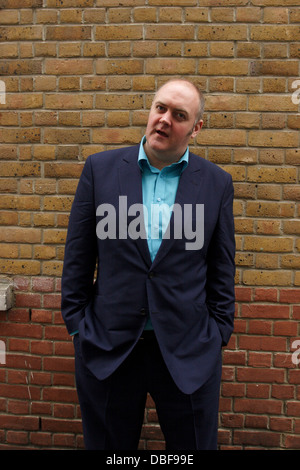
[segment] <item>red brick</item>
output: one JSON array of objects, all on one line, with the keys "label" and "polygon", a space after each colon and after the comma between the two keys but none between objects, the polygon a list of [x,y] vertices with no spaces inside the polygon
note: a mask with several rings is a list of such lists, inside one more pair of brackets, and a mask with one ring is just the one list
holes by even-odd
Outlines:
[{"label": "red brick", "polygon": [[285,444],[285,448],[288,449],[300,449],[300,436],[298,435],[286,435]]},{"label": "red brick", "polygon": [[300,303],[300,294],[299,289],[282,289],[280,292],[280,302],[285,303],[290,303],[294,304],[296,303]]},{"label": "red brick", "polygon": [[236,287],[235,292],[237,302],[238,301],[242,302],[251,301],[252,295],[252,289],[248,288],[240,287]]},{"label": "red brick", "polygon": [[258,302],[263,302],[261,301],[270,302],[276,302],[278,294],[277,289],[264,289],[256,288],[255,291],[255,301]]},{"label": "red brick", "polygon": [[274,414],[278,415],[282,413],[282,405],[279,401],[275,400],[259,399],[252,399],[236,398],[234,405],[234,412],[242,412],[260,414]]},{"label": "red brick", "polygon": [[278,447],[280,444],[280,434],[264,431],[266,432],[258,431],[240,431],[236,430],[234,436],[234,443],[237,444],[249,445],[253,446],[253,445],[265,448],[274,447]]},{"label": "red brick", "polygon": [[287,403],[287,413],[286,411],[287,416],[300,416],[300,403],[298,402],[292,402],[292,401]]},{"label": "red brick", "polygon": [[268,419],[267,417],[259,416],[247,416],[245,421],[245,425],[249,428],[257,428],[255,429],[263,428],[267,428],[267,423]]},{"label": "red brick", "polygon": [[257,398],[255,399],[262,398],[268,398],[270,394],[270,385],[262,384],[248,384],[247,387],[247,395],[245,395],[249,398]]},{"label": "red brick", "polygon": [[34,278],[32,279],[32,283],[33,291],[44,292],[52,292],[54,289],[54,279],[52,278],[46,278],[40,277],[38,278]]},{"label": "red brick", "polygon": [[240,381],[252,382],[261,383],[283,383],[285,375],[285,371],[280,369],[255,368],[247,368],[238,368],[237,375],[237,379]]},{"label": "red brick", "polygon": [[240,339],[240,347],[243,349],[262,351],[272,351],[281,352],[286,350],[286,342],[285,338],[276,337],[276,338],[264,336],[242,336]]},{"label": "red brick", "polygon": [[274,335],[287,336],[296,336],[298,332],[298,322],[284,321],[279,321],[274,323]]},{"label": "red brick", "polygon": [[44,297],[44,308],[50,308],[59,309],[61,305],[61,298],[60,294],[45,294]]},{"label": "red brick", "polygon": [[271,367],[272,363],[272,358],[271,353],[262,353],[250,352],[249,355],[248,365],[254,367]]},{"label": "red brick", "polygon": [[274,305],[264,304],[266,305],[258,304],[249,304],[251,305],[243,304],[242,307],[242,313],[243,317],[254,318],[289,318],[289,307],[282,305]]},{"label": "red brick", "polygon": [[[82,426],[80,421],[71,420],[53,419],[45,417],[42,417],[41,423],[42,431],[60,432],[63,433],[67,432],[68,433],[78,433],[82,432]],[[70,400],[70,396],[69,394],[69,398]],[[67,398],[66,401],[68,401]]]},{"label": "red brick", "polygon": [[272,396],[273,398],[284,399],[293,399],[294,395],[294,386],[292,385],[281,385],[273,384],[272,387]]},{"label": "red brick", "polygon": [[37,308],[41,307],[41,296],[38,294],[33,294],[17,293],[15,297],[15,303],[16,307],[32,307]]},{"label": "red brick", "polygon": [[28,436],[27,432],[22,432],[8,431],[6,436],[7,442],[7,443],[17,445],[21,445],[28,444]]}]

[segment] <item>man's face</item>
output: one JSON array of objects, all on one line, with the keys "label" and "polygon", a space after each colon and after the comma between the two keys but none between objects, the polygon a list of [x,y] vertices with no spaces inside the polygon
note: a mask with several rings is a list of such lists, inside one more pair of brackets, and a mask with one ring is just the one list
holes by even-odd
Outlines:
[{"label": "man's face", "polygon": [[195,137],[201,129],[203,122],[202,120],[195,123],[199,107],[199,98],[197,93],[191,85],[185,82],[174,81],[166,84],[159,90],[155,97],[150,112],[146,132],[146,136],[145,151],[151,163],[159,168],[163,167],[179,160],[186,150],[190,139]]}]

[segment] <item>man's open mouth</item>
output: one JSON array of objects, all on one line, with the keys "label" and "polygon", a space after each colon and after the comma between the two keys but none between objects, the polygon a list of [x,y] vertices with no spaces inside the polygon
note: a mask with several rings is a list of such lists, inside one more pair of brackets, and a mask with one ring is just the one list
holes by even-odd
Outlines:
[{"label": "man's open mouth", "polygon": [[160,136],[167,137],[169,136],[164,132],[160,130],[156,130],[156,133],[160,135]]}]

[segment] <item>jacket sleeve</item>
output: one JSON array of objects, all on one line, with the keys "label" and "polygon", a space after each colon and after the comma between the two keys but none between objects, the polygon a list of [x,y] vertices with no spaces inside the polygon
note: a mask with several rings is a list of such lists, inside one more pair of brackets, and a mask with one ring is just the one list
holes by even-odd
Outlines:
[{"label": "jacket sleeve", "polygon": [[78,329],[79,322],[84,316],[85,307],[89,303],[92,293],[97,253],[96,228],[93,180],[91,160],[89,156],[85,164],[79,181],[70,215],[68,230],[65,248],[64,263],[62,277],[62,298],[61,305],[63,318],[66,324],[67,329],[70,334],[75,333]]},{"label": "jacket sleeve", "polygon": [[207,271],[207,284],[206,286],[207,298],[206,302],[210,313],[215,319],[218,325],[222,338],[222,345],[225,346],[228,342],[233,331],[235,307],[235,284],[234,280],[235,274],[235,238],[234,233],[233,200],[234,193],[231,175],[227,174],[228,178],[221,203],[218,221],[209,246],[207,257],[208,266]]}]

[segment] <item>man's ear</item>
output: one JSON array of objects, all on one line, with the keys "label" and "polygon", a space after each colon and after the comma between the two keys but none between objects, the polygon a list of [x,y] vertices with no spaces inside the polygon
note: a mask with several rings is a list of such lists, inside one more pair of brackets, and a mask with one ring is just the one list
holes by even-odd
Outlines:
[{"label": "man's ear", "polygon": [[200,131],[203,125],[203,120],[199,120],[195,125],[191,135],[191,138],[197,137],[196,136]]}]

